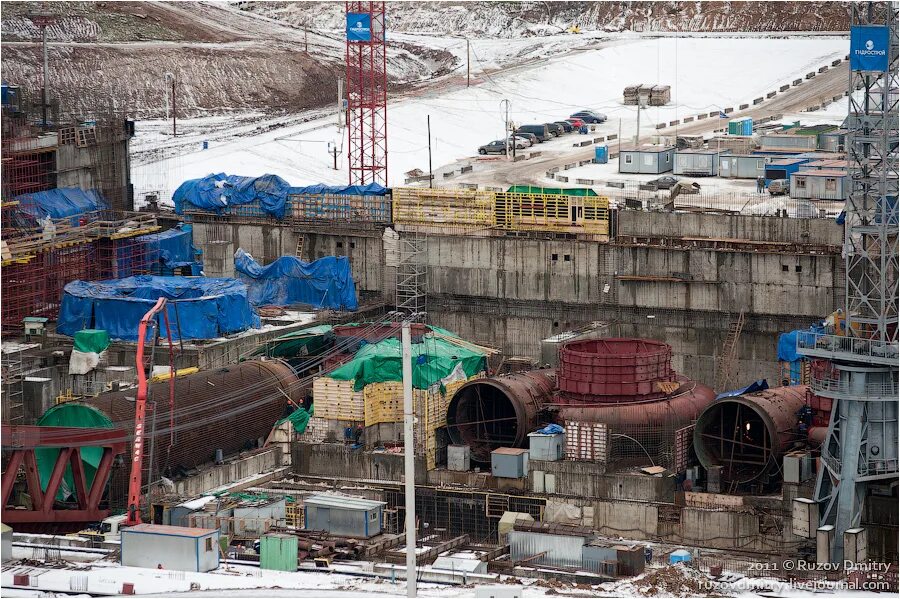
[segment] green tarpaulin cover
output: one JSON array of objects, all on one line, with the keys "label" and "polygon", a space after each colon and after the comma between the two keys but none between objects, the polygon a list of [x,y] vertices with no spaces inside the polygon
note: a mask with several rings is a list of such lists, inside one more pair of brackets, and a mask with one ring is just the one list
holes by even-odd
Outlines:
[{"label": "green tarpaulin cover", "polygon": [[510,187],[507,191],[511,193],[525,193],[547,195],[591,196],[598,196],[591,188],[549,188],[534,186],[518,185]]},{"label": "green tarpaulin cover", "polygon": [[[114,428],[108,417],[98,410],[90,406],[72,403],[58,405],[50,409],[35,423],[39,426],[57,426],[91,428]],[[42,488],[46,489],[59,452],[59,448],[37,448],[35,452]],[[88,487],[91,485],[103,453],[103,447],[83,447],[80,451]],[[66,501],[74,492],[74,484],[71,471],[71,466],[67,465],[63,480],[57,494],[57,500]]]},{"label": "green tarpaulin cover", "polygon": [[74,334],[74,343],[73,348],[78,351],[88,353],[95,353],[99,354],[110,346],[110,339],[108,331],[99,329],[86,329],[78,331]]},{"label": "green tarpaulin cover", "polygon": [[317,354],[325,347],[333,336],[332,331],[332,325],[320,325],[287,333],[275,338],[254,351],[251,355],[264,355],[270,357],[290,358]]},{"label": "green tarpaulin cover", "polygon": [[308,411],[301,407],[288,416],[278,421],[275,426],[278,426],[287,421],[291,422],[295,431],[299,434],[305,433],[310,417],[315,413],[312,405]]},{"label": "green tarpaulin cover", "polygon": [[[412,355],[413,387],[419,389],[427,389],[450,375],[459,363],[467,378],[487,369],[485,354],[453,344],[429,334],[422,337],[422,343],[412,343]],[[390,381],[402,381],[401,345],[399,340],[391,338],[375,344],[366,345],[358,351],[354,359],[333,371],[329,376],[338,380],[354,380],[354,391],[362,390],[367,384]],[[453,334],[435,328],[440,334],[451,335]]]}]

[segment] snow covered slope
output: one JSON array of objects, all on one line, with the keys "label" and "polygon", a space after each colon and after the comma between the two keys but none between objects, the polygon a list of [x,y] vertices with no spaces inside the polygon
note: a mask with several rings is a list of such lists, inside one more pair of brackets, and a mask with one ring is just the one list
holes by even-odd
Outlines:
[{"label": "snow covered slope", "polygon": [[[599,134],[618,133],[620,122],[624,138],[633,134],[636,118],[635,107],[621,105],[623,86],[633,83],[656,83],[672,85],[672,105],[647,109],[642,115],[642,134],[652,133],[656,123],[746,102],[846,53],[847,40],[834,37],[802,37],[787,39],[688,37],[645,39],[629,34],[608,41],[603,48],[573,54],[493,75],[485,74],[473,88],[431,92],[394,101],[389,108],[389,183],[402,185],[405,172],[414,168],[428,169],[426,117],[431,114],[433,165],[440,166],[476,154],[477,147],[502,136],[504,116],[499,102],[506,97],[511,103],[510,118],[520,124],[558,120],[581,108],[593,108],[610,116]],[[300,124],[274,128],[211,144],[209,150],[199,151],[199,137],[193,153],[159,160],[152,158],[135,167],[136,198],[145,190],[162,190],[164,199],[182,180],[217,172],[245,175],[278,174],[294,185],[347,182],[346,155],[341,154],[335,171],[328,144],[343,148],[345,136],[337,131],[334,115]],[[571,147],[572,135],[542,145],[539,149]]]}]

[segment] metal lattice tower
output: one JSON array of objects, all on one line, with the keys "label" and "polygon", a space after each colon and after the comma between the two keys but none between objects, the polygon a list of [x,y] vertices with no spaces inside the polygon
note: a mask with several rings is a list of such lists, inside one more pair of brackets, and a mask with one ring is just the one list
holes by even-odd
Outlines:
[{"label": "metal lattice tower", "polygon": [[370,1],[346,1],[348,28],[358,23],[351,23],[352,15],[368,15],[370,28],[367,40],[346,39],[347,116],[349,175],[349,185],[364,185],[372,182],[387,186],[387,88],[385,22],[385,3]]},{"label": "metal lattice tower", "polygon": [[396,310],[414,320],[423,320],[427,311],[426,297],[427,285],[427,268],[425,263],[427,238],[424,234],[413,232],[401,233],[399,241],[400,248],[400,260],[397,268],[396,285]]},{"label": "metal lattice tower", "polygon": [[[897,4],[893,2],[852,3],[852,25],[888,27],[887,71],[856,70],[851,58],[847,142],[848,164],[851,186],[846,205],[844,253],[846,272],[845,305],[846,325],[843,330],[798,336],[798,351],[806,356],[831,359],[831,367],[826,373],[813,376],[810,384],[815,395],[833,399],[827,439],[821,449],[822,465],[816,481],[815,499],[820,504],[820,524],[834,526],[830,561],[839,563],[846,558],[855,561],[859,556],[844,556],[844,532],[860,526],[869,490],[880,485],[889,486],[898,478],[898,197],[898,85]],[[872,40],[863,45],[872,51]]]}]

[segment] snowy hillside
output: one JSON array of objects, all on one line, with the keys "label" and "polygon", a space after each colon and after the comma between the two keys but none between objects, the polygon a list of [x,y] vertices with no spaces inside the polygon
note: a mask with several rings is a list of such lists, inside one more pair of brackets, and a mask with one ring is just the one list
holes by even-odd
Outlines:
[{"label": "snowy hillside", "polygon": [[[513,38],[562,32],[575,24],[584,30],[621,31],[722,31],[831,31],[848,29],[848,11],[846,2],[590,2],[458,2],[387,2],[388,25],[390,31]],[[242,10],[264,15],[305,28],[333,31],[343,30],[344,4],[339,2],[240,1],[232,3]]]}]

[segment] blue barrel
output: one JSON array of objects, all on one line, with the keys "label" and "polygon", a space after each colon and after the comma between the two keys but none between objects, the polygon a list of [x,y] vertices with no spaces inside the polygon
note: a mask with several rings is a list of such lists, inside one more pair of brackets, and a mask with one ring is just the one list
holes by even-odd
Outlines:
[{"label": "blue barrel", "polygon": [[608,145],[599,145],[595,147],[595,157],[594,162],[598,164],[607,164],[609,155],[608,152]]},{"label": "blue barrel", "polygon": [[202,143],[202,149],[204,150],[208,149],[208,141],[204,140]]}]

